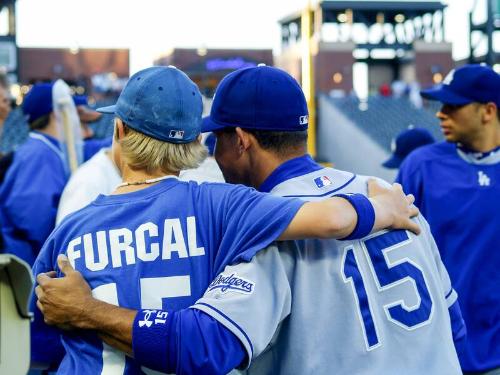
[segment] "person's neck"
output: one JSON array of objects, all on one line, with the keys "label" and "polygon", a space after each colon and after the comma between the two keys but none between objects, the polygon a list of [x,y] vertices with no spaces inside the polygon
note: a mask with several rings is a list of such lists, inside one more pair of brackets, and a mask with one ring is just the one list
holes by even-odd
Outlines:
[{"label": "person's neck", "polygon": [[41,129],[37,129],[36,131],[43,134],[50,136],[60,141],[61,140],[59,132],[57,130],[56,124],[53,122],[49,122],[49,123],[45,128]]},{"label": "person's neck", "polygon": [[131,185],[122,186],[117,188],[112,194],[122,194],[131,192],[141,190],[156,184],[160,182],[160,181],[148,183],[148,181],[160,178],[167,176],[178,177],[180,172],[173,172],[165,173],[160,170],[150,173],[144,170],[133,170],[126,164],[121,166],[121,170],[122,178],[123,183],[131,183]]},{"label": "person's neck", "polygon": [[282,164],[292,159],[305,155],[305,150],[296,151],[285,156],[279,156],[272,152],[261,150],[257,153],[251,157],[251,167],[250,180],[251,186],[257,189],[261,186],[264,181]]},{"label": "person's neck", "polygon": [[490,131],[485,131],[480,134],[474,139],[467,143],[462,143],[462,145],[469,149],[473,151],[480,152],[487,152],[492,150],[499,146],[500,146],[500,123],[495,126],[490,128]]}]

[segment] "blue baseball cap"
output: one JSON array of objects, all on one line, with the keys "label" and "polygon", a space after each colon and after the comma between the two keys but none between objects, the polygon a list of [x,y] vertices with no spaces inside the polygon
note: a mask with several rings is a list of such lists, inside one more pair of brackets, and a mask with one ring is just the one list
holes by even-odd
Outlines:
[{"label": "blue baseball cap", "polygon": [[500,75],[487,65],[469,64],[453,70],[446,76],[442,83],[429,89],[420,91],[423,98],[438,101],[446,104],[457,105],[465,105],[473,102],[482,103],[494,102],[500,109]]},{"label": "blue baseball cap", "polygon": [[50,114],[53,110],[53,99],[52,95],[53,83],[40,83],[34,85],[23,100],[22,107],[23,112],[27,117],[28,123],[31,123],[41,117],[45,115]]},{"label": "blue baseball cap", "polygon": [[189,79],[187,75],[175,67],[158,66],[148,68],[135,73],[129,80],[120,95],[116,104],[111,106],[98,108],[97,112],[114,114],[132,129],[156,139],[171,143],[188,143],[194,141],[201,131],[201,125],[203,104],[198,87]]},{"label": "blue baseball cap", "polygon": [[423,128],[409,128],[399,133],[397,137],[393,141],[392,146],[392,156],[386,161],[382,165],[387,168],[393,169],[398,168],[405,158],[414,150],[425,145],[434,143],[435,141],[433,137],[429,131]]},{"label": "blue baseball cap", "polygon": [[308,110],[306,100],[301,88],[292,76],[280,69],[272,67],[260,65],[256,67],[244,68],[233,72],[224,77],[217,87],[210,114],[203,119],[202,131],[206,132],[220,130],[227,127],[240,127],[246,129],[277,131],[302,131],[308,129]]}]

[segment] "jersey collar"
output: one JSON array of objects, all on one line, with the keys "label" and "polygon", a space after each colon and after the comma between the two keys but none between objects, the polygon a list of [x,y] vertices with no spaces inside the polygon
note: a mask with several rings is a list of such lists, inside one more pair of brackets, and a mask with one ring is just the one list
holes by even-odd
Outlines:
[{"label": "jersey collar", "polygon": [[486,165],[491,164],[497,164],[500,160],[500,146],[497,147],[489,151],[485,152],[478,152],[457,144],[457,152],[462,159],[472,164]]},{"label": "jersey collar", "polygon": [[259,192],[270,192],[273,188],[279,184],[292,178],[313,172],[323,169],[323,167],[317,164],[310,155],[304,155],[287,161],[283,163],[274,170],[258,188]]},{"label": "jersey collar", "polygon": [[61,147],[61,145],[59,141],[56,138],[44,133],[34,130],[30,132],[33,135],[35,135],[35,137],[32,136],[32,138],[40,139],[40,137],[44,138],[55,146],[59,148]]}]

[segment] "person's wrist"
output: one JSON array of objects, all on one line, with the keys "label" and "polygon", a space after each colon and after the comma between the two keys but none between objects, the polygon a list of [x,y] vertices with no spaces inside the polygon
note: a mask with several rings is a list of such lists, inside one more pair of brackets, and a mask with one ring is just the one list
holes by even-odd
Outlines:
[{"label": "person's wrist", "polygon": [[376,213],[371,200],[362,194],[339,194],[335,196],[346,199],[353,207],[356,212],[357,216],[357,221],[355,226],[351,233],[347,236],[340,240],[351,240],[363,238],[371,232],[374,226],[375,221],[376,217]]},{"label": "person's wrist", "polygon": [[132,330],[132,342],[133,356],[138,362],[156,370],[170,373],[169,368],[170,357],[176,353],[174,348],[170,348],[169,343],[169,339],[173,312],[165,310],[139,310],[134,318]]},{"label": "person's wrist", "polygon": [[70,323],[74,328],[90,330],[96,330],[99,328],[96,324],[96,322],[99,322],[99,313],[102,309],[104,302],[96,299],[91,296],[87,298],[82,299],[78,305],[78,313],[74,314],[73,319],[70,320]]},{"label": "person's wrist", "polygon": [[371,202],[374,209],[375,215],[375,219],[372,231],[375,232],[392,226],[394,219],[390,214],[390,211],[385,207],[384,202],[380,202],[380,196],[377,196],[369,198]]}]

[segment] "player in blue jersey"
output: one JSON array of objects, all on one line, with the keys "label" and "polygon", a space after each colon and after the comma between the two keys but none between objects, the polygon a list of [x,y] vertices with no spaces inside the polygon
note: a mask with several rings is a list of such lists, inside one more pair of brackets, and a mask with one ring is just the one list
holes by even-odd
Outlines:
[{"label": "player in blue jersey", "polygon": [[69,176],[66,162],[61,145],[62,140],[57,128],[57,121],[53,111],[52,98],[52,84],[35,84],[25,98],[22,109],[27,118],[31,130],[28,140],[18,148],[0,189],[0,218],[2,234],[4,242],[3,251],[16,255],[28,263],[32,265],[40,249],[54,227],[59,199]]},{"label": "player in blue jersey", "polygon": [[422,97],[442,102],[442,107],[437,114],[446,141],[422,148],[411,154],[402,165],[397,179],[407,192],[415,195],[417,205],[428,221],[441,253],[442,258],[449,271],[452,282],[457,290],[468,332],[465,350],[459,357],[464,372],[500,374],[500,248],[498,237],[500,222],[500,75],[488,66],[480,65],[467,65],[450,72],[440,86],[422,92]]},{"label": "player in blue jersey", "polygon": [[[251,259],[255,253],[277,239],[312,237],[331,237],[360,236],[385,226],[405,226],[418,232],[418,226],[406,217],[417,212],[407,205],[412,203],[396,187],[372,198],[373,203],[362,195],[330,199],[320,203],[305,203],[299,200],[278,198],[256,192],[240,185],[187,183],[178,181],[176,177],[181,169],[195,167],[207,153],[199,141],[202,104],[198,89],[183,73],[172,67],[154,67],[139,72],[130,78],[116,105],[102,110],[116,114],[113,154],[124,181],[112,195],[99,197],[89,206],[67,217],[47,240],[34,266],[34,274],[56,269],[57,255],[65,253],[70,263],[88,282],[93,296],[104,303],[96,302],[95,309],[87,303],[69,315],[82,323],[84,314],[94,321],[104,312],[105,318],[100,321],[112,330],[126,324],[125,334],[130,334],[136,310],[119,309],[104,311],[116,305],[131,309],[148,309],[149,315],[156,323],[167,322],[167,314],[153,314],[152,309],[180,309],[189,307],[201,296],[208,285],[227,264]],[[108,339],[109,333],[99,337],[95,332],[62,334],[65,354],[58,373],[140,373],[141,367],[139,363],[103,343],[101,338]],[[184,348],[188,361],[176,360],[173,371],[184,367],[210,371],[213,366],[227,366],[228,360],[245,356],[236,337],[222,327],[219,331],[219,338],[228,343],[227,360],[220,356],[198,363],[199,356],[206,350],[202,345],[191,344]],[[35,324],[33,350],[40,352],[35,361],[58,360],[51,355],[58,348],[50,348],[59,332]],[[38,282],[49,289],[37,288],[40,309],[45,311],[43,303],[50,296],[51,284],[60,285],[66,278],[52,280],[44,274],[38,276]],[[200,311],[190,310],[184,321],[197,327],[213,326],[218,329],[216,321]],[[324,218],[319,223],[315,215],[320,210]],[[307,108],[298,108],[301,116],[306,115]],[[72,298],[79,295],[76,289],[70,292]],[[141,325],[150,326],[149,320],[142,320]],[[43,319],[37,310],[36,323]],[[46,322],[54,321],[46,315]],[[85,324],[79,328],[90,328]]]}]

